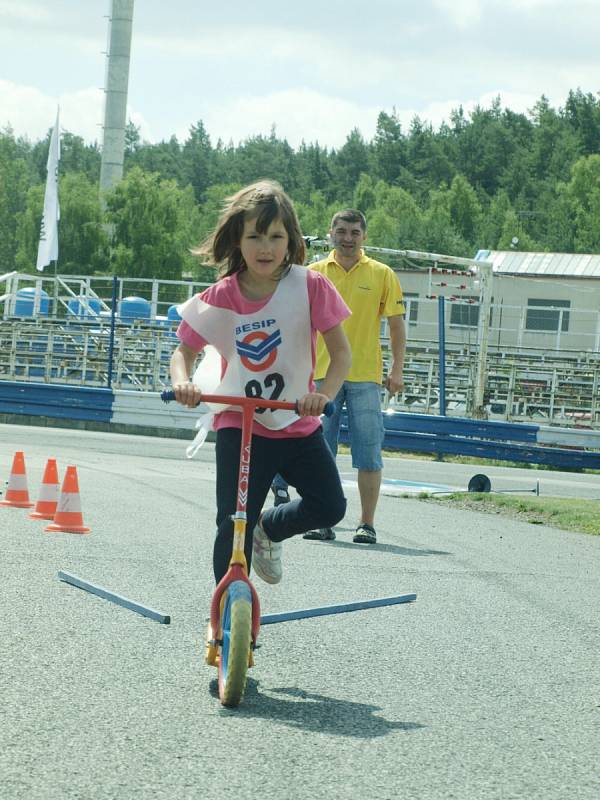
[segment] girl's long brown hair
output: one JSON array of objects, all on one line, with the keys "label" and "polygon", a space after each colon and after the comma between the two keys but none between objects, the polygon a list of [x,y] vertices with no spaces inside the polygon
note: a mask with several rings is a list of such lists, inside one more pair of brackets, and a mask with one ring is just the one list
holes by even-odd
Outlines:
[{"label": "girl's long brown hair", "polygon": [[207,258],[219,269],[219,279],[241,272],[247,268],[241,253],[240,244],[245,220],[249,218],[256,218],[256,229],[258,233],[265,233],[276,218],[281,220],[288,234],[289,239],[286,265],[304,263],[306,248],[296,213],[291,200],[277,182],[270,180],[262,180],[245,187],[226,199],[224,208],[213,233],[192,253]]}]

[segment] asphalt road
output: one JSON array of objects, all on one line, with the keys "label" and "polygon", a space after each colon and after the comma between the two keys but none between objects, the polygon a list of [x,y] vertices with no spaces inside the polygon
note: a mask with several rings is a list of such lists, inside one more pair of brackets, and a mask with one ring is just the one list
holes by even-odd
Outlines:
[{"label": "asphalt road", "polygon": [[[14,451],[24,449],[31,497],[35,501],[47,457],[57,457],[61,476],[67,463],[78,467],[84,520],[93,530],[89,535],[48,534],[22,510],[0,507],[0,541],[2,546],[0,784],[1,800],[127,800],[153,798],[375,798],[413,800],[596,800],[600,795],[600,679],[599,675],[600,539],[397,496],[381,497],[377,546],[353,545],[351,535],[358,507],[356,490],[348,487],[349,511],[334,543],[293,540],[285,544],[284,581],[275,588],[256,581],[264,613],[411,592],[418,593],[417,603],[265,627],[243,705],[237,710],[222,709],[215,694],[215,671],[202,664],[202,641],[212,584],[210,563],[214,512],[213,446],[207,444],[193,462],[183,459],[183,441],[5,425],[0,430],[0,477],[7,480]],[[485,471],[500,488],[504,480],[530,485],[552,481],[552,495],[584,484],[590,496],[598,496],[597,477],[509,471],[390,459],[387,476],[416,481],[417,463],[426,479],[461,487],[475,471]],[[57,580],[58,570],[70,572],[171,615],[171,626],[161,625]],[[347,458],[341,458],[341,471],[351,473]]]}]

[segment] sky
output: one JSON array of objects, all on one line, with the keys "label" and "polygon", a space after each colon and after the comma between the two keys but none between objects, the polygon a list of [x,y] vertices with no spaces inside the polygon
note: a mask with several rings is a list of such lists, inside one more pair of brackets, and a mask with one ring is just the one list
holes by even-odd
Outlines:
[{"label": "sky", "polygon": [[[555,108],[563,106],[570,89],[597,94],[600,89],[600,0],[336,0],[304,0],[300,3],[232,0],[135,0],[127,113],[144,141],[156,142],[176,136],[183,143],[191,126],[202,121],[213,142],[238,143],[253,135],[269,135],[272,127],[295,148],[303,141],[338,149],[354,127],[368,140],[373,137],[379,112],[396,113],[406,132],[415,115],[437,128],[460,105],[467,113],[477,105],[488,107],[497,95],[505,107],[525,113],[544,94]],[[58,104],[61,110],[61,128],[101,144],[110,0],[0,0],[0,128],[7,126],[34,142],[44,137],[54,121]]]}]

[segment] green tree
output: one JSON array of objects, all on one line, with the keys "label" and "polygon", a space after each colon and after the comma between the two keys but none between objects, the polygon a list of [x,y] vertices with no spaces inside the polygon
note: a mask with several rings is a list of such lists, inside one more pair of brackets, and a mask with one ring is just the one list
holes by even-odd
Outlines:
[{"label": "green tree", "polygon": [[[103,225],[102,214],[97,186],[81,173],[69,173],[59,180],[59,198],[61,213],[59,224],[59,251],[57,270],[64,274],[79,274],[90,275],[97,271],[104,271],[107,267],[107,240]],[[17,216],[17,236],[18,246],[16,261],[18,268],[25,271],[31,271],[36,265],[45,189],[45,185],[40,184],[28,189],[26,209]]]},{"label": "green tree", "polygon": [[469,246],[453,227],[450,218],[445,214],[433,213],[428,209],[423,216],[420,245],[417,249],[432,253],[446,254],[469,258],[473,258],[473,253]]},{"label": "green tree", "polygon": [[359,181],[354,188],[353,207],[363,212],[367,216],[376,203],[375,183],[370,175],[364,173],[360,175]]},{"label": "green tree", "polygon": [[[219,186],[242,185],[266,176],[278,180],[298,204],[302,223],[307,233],[326,232],[331,210],[352,204],[367,212],[371,226],[370,242],[376,245],[375,234],[388,244],[396,240],[400,248],[428,249],[432,242],[470,249],[498,245],[510,210],[516,215],[522,243],[528,237],[540,247],[569,250],[595,247],[595,189],[588,179],[589,166],[572,171],[580,158],[600,155],[600,98],[579,89],[570,92],[564,109],[554,109],[543,95],[526,115],[502,108],[498,97],[486,108],[478,107],[468,116],[460,106],[437,130],[417,116],[404,134],[396,112],[379,114],[375,134],[368,142],[357,129],[350,131],[343,146],[335,150],[304,142],[295,150],[275,132],[251,137],[238,145],[211,142],[202,122],[192,126],[188,139],[181,145],[175,136],[156,145],[141,141],[139,129],[129,123],[126,130],[125,173],[137,167],[183,186],[191,186],[200,205],[200,227],[205,233],[215,217],[215,198],[221,196]],[[26,190],[45,182],[49,136],[33,144],[9,134],[11,158],[6,158],[6,134],[0,146],[0,253],[5,260],[15,259],[17,213],[25,213]],[[92,182],[97,180],[100,156],[97,145],[85,145],[79,137],[65,132],[59,174],[85,173]],[[387,193],[392,188],[404,190],[416,205],[410,211],[405,197]],[[389,208],[398,202],[402,213]]]},{"label": "green tree", "polygon": [[[35,269],[36,265],[45,188],[41,183],[28,189],[26,196],[25,208],[16,215],[16,245],[15,266],[20,271],[30,272]],[[60,249],[60,237],[59,239],[59,251]]]},{"label": "green tree", "polygon": [[381,111],[378,117],[376,130],[372,148],[372,160],[375,176],[391,184],[396,182],[406,168],[407,152],[407,145],[402,133],[400,122],[394,109],[391,115]]},{"label": "green tree", "polygon": [[168,141],[162,141],[156,144],[146,144],[135,148],[131,152],[125,151],[125,173],[136,167],[145,172],[158,174],[163,180],[173,180],[182,185],[186,185],[183,176],[183,166],[181,152],[181,147],[176,136],[172,136]]},{"label": "green tree", "polygon": [[[98,181],[100,174],[101,154],[97,144],[87,145],[81,137],[61,129],[60,142],[59,176],[63,176],[68,172],[82,172],[92,181]],[[39,141],[32,147],[31,158],[34,175],[33,182],[46,182],[46,176],[48,152],[52,130],[51,128],[44,139]]]},{"label": "green tree", "polygon": [[140,131],[140,127],[135,125],[130,119],[125,128],[125,156],[135,153],[142,145]]},{"label": "green tree", "polygon": [[530,112],[533,123],[533,135],[530,145],[530,154],[531,174],[537,182],[545,182],[549,181],[554,184],[558,181],[568,181],[570,177],[570,170],[572,165],[580,155],[580,149],[575,132],[571,126],[566,124],[559,114],[551,108],[546,97],[542,96]]},{"label": "green tree", "polygon": [[332,177],[329,164],[330,158],[326,148],[321,148],[318,143],[307,145],[303,141],[294,156],[296,183],[294,195],[298,200],[307,203],[312,192],[319,191],[326,193],[331,189]]},{"label": "green tree", "polygon": [[482,207],[476,192],[463,175],[457,175],[453,178],[448,195],[448,209],[451,221],[456,230],[464,240],[475,246],[477,240],[482,219]]},{"label": "green tree", "polygon": [[183,178],[185,184],[191,183],[197,202],[202,203],[205,198],[207,190],[213,180],[214,162],[213,151],[209,136],[205,129],[203,122],[199,122],[191,127],[188,139],[184,143],[182,152]]},{"label": "green tree", "polygon": [[543,228],[538,235],[548,250],[556,252],[575,252],[575,246],[577,204],[569,194],[567,185],[559,182],[540,195],[539,201],[542,217],[540,221]]},{"label": "green tree", "polygon": [[513,161],[515,153],[519,146],[524,144],[524,133],[522,129],[527,123],[526,118],[515,120],[512,115],[502,114],[500,99],[496,98],[488,110],[478,106],[471,112],[469,124],[458,128],[456,133],[458,169],[477,191],[483,191],[489,196],[493,196],[500,186],[502,177]]},{"label": "green tree", "polygon": [[486,211],[483,213],[478,244],[478,249],[488,249],[493,250],[498,248],[498,243],[502,234],[506,217],[509,212],[514,213],[513,207],[506,191],[500,190],[492,199]]},{"label": "green tree", "polygon": [[114,273],[121,276],[181,280],[183,273],[193,273],[197,265],[189,249],[198,242],[199,216],[191,186],[182,189],[172,180],[163,180],[156,174],[143,172],[140,168],[134,167],[106,198],[107,210],[107,219],[113,230],[113,253],[111,259]]},{"label": "green tree", "polygon": [[583,154],[588,155],[600,152],[600,102],[590,93],[584,94],[580,88],[575,91],[570,91],[565,105],[564,114],[566,119],[577,135]]},{"label": "green tree", "polygon": [[443,183],[448,185],[452,179],[456,170],[445,153],[431,125],[422,121],[417,115],[412,121],[408,138],[407,153],[407,161],[410,171],[410,176],[407,183],[401,176],[398,182],[413,193],[417,193],[422,202],[428,195],[429,191]]},{"label": "green tree", "polygon": [[576,229],[574,241],[574,251],[580,253],[600,253],[600,188],[596,188],[590,194],[585,209],[580,207],[576,212],[575,225]]},{"label": "green tree", "polygon": [[59,223],[59,256],[58,267],[60,272],[70,274],[92,274],[106,271],[108,267],[108,243],[97,184],[89,180],[86,175],[79,173],[67,173],[61,181],[59,192],[61,207],[61,219]]},{"label": "green tree", "polygon": [[331,168],[333,183],[331,187],[335,193],[332,197],[331,193],[327,196],[330,201],[334,200],[336,195],[340,206],[348,205],[361,174],[369,172],[369,149],[363,137],[358,128],[354,128],[347,137],[343,146],[331,158]]},{"label": "green tree", "polygon": [[254,136],[247,139],[234,151],[233,162],[234,169],[230,172],[230,177],[226,180],[244,185],[266,177],[278,181],[289,192],[293,192],[296,185],[294,162],[294,153],[287,141],[278,138],[273,127],[269,136]]},{"label": "green tree", "polygon": [[61,146],[60,169],[63,175],[70,172],[81,173],[91,182],[97,182],[100,176],[101,154],[97,144],[87,145],[82,138],[67,131],[63,131],[61,135]]},{"label": "green tree", "polygon": [[242,188],[241,184],[229,183],[226,184],[218,183],[209,187],[207,191],[205,200],[199,207],[198,241],[204,241],[214,229],[217,223],[219,217],[223,210],[227,198]]},{"label": "green tree", "polygon": [[525,229],[521,220],[514,210],[509,210],[506,214],[497,246],[499,250],[511,250],[531,252],[537,252],[542,251],[545,249],[529,235]]},{"label": "green tree", "polygon": [[301,228],[305,235],[323,238],[327,235],[333,215],[340,208],[336,205],[327,203],[325,195],[320,190],[312,193],[308,203],[296,202],[295,205]]},{"label": "green tree", "polygon": [[26,159],[10,129],[0,130],[0,274],[14,269],[16,265],[17,241],[17,223],[18,215],[23,213],[26,207],[29,178],[29,171]]},{"label": "green tree", "polygon": [[597,214],[600,210],[600,155],[595,154],[582,157],[573,165],[571,180],[568,185],[567,191],[573,205],[575,224],[574,246],[575,252],[587,252],[594,253],[600,251],[600,218]]},{"label": "green tree", "polygon": [[396,186],[391,186],[382,181],[378,181],[375,187],[375,205],[368,218],[368,231],[369,243],[378,246],[400,249],[420,249],[422,222],[422,215],[418,205],[412,196],[406,190]]},{"label": "green tree", "polygon": [[589,209],[589,199],[591,194],[600,187],[600,155],[594,154],[595,155],[586,156],[579,158],[572,167],[571,178],[569,185],[569,192],[574,199],[585,209]]}]

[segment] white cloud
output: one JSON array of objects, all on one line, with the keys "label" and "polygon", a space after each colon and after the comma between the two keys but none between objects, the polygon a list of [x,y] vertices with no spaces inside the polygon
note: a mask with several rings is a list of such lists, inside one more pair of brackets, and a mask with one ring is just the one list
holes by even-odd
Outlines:
[{"label": "white cloud", "polygon": [[[555,8],[565,9],[565,0],[501,0],[501,5],[506,8],[507,6],[519,12],[526,11],[536,11],[544,9]],[[571,8],[575,7],[582,8],[589,7],[597,10],[597,0],[571,0]]]},{"label": "white cloud", "polygon": [[42,4],[22,1],[17,3],[12,0],[0,0],[0,19],[27,22],[39,22],[37,21],[48,19],[50,15],[48,11]]},{"label": "white cloud", "polygon": [[[490,108],[496,98],[500,97],[501,108],[507,108],[516,113],[527,113],[541,97],[535,94],[513,92],[499,89],[484,93],[477,98],[465,99],[452,99],[441,102],[434,102],[417,109],[412,108],[396,109],[396,113],[401,124],[402,130],[405,135],[409,132],[411,122],[416,115],[423,121],[431,124],[435,131],[443,122],[450,123],[450,114],[461,106],[467,119],[477,106],[486,109]],[[565,98],[555,98],[549,97],[550,103],[562,104]]]},{"label": "white cloud", "polygon": [[[245,96],[217,106],[213,105],[204,116],[204,123],[214,143],[220,137],[227,143],[230,139],[237,143],[249,136],[259,134],[268,135],[274,123],[278,137],[286,138],[292,147],[297,147],[303,139],[308,143],[319,141],[322,145],[337,147],[342,145],[352,128],[357,127],[367,140],[374,134],[378,114],[381,109],[371,106],[363,106],[307,89],[299,89],[272,93],[261,96]],[[187,138],[189,127],[178,132],[179,141]]]},{"label": "white cloud", "polygon": [[384,80],[397,77],[405,62],[405,57],[402,51],[390,56],[382,55],[375,46],[363,45],[368,55],[357,64],[348,64],[348,44],[337,42],[327,32],[262,26],[258,28],[248,27],[230,30],[225,37],[221,28],[209,28],[180,35],[158,35],[138,34],[134,40],[133,58],[143,50],[151,59],[185,59],[198,70],[198,63],[211,65],[211,73],[221,85],[225,84],[228,75],[236,71],[237,65],[241,64],[245,73],[259,75],[263,69],[271,82],[286,80],[297,83],[299,74],[312,75],[315,85],[336,86],[347,90],[350,81],[353,89],[381,84]]},{"label": "white cloud", "polygon": [[480,22],[482,15],[482,4],[481,0],[434,0],[434,6],[448,15],[453,22],[458,28],[465,29]]},{"label": "white cloud", "polygon": [[[303,139],[306,143],[319,142],[322,146],[340,148],[352,129],[357,127],[368,142],[374,135],[381,106],[363,105],[306,88],[238,98],[211,105],[202,118],[213,144],[220,138],[226,143],[231,140],[236,144],[253,135],[268,135],[274,124],[278,137],[287,139],[292,147],[297,148]],[[44,138],[54,122],[57,104],[61,110],[61,129],[80,136],[87,142],[102,142],[102,127],[104,108],[104,95],[101,90],[89,88],[55,97],[44,93],[35,88],[0,80],[0,127],[10,125],[17,136],[25,136],[34,141]],[[538,94],[507,91],[500,88],[485,93],[476,98],[455,98],[418,107],[395,107],[404,133],[408,133],[412,119],[417,116],[437,129],[442,122],[449,122],[451,112],[461,106],[467,116],[477,104],[487,109],[499,94],[502,106],[517,112],[527,112],[539,98]],[[167,120],[164,129],[157,130],[141,112],[128,106],[127,118],[139,127],[142,140],[152,142],[167,139],[174,133],[181,143],[187,139],[190,127],[198,118],[191,119],[175,129]],[[549,96],[550,103],[557,105],[562,104],[566,98]],[[383,110],[392,112],[392,107]]]},{"label": "white cloud", "polygon": [[[552,9],[564,11],[567,0],[433,0],[434,7],[447,15],[457,28],[465,30],[485,20],[487,12],[495,8],[505,15],[511,11],[520,14],[527,14],[548,11]],[[586,8],[597,10],[599,0],[568,0],[571,8],[580,11]]]},{"label": "white cloud", "polygon": [[17,136],[25,136],[33,140],[44,137],[54,123],[56,115],[57,98],[50,97],[34,87],[18,85],[9,81],[0,80],[0,106],[1,110],[0,126],[11,126]]},{"label": "white cloud", "polygon": [[222,29],[205,28],[199,31],[195,30],[180,34],[154,35],[141,33],[136,36],[135,42],[136,48],[143,48],[165,55],[180,57],[184,56],[196,59],[201,56],[216,57],[220,60],[236,57],[241,57],[247,61],[251,53],[257,58],[261,41],[268,42],[268,58],[290,56],[290,50],[298,50],[309,42],[309,35],[301,31],[293,32],[283,29],[261,27],[259,31],[251,28],[234,29],[224,36]]},{"label": "white cloud", "polygon": [[[33,141],[43,139],[54,123],[57,105],[60,105],[60,129],[82,137],[87,142],[102,142],[102,128],[104,109],[104,92],[95,88],[88,88],[55,96],[48,95],[33,87],[20,85],[7,81],[0,80],[0,127],[9,126],[14,130],[15,135],[26,137]],[[151,139],[152,131],[142,114],[128,107],[128,118],[140,127],[143,137]]]}]

